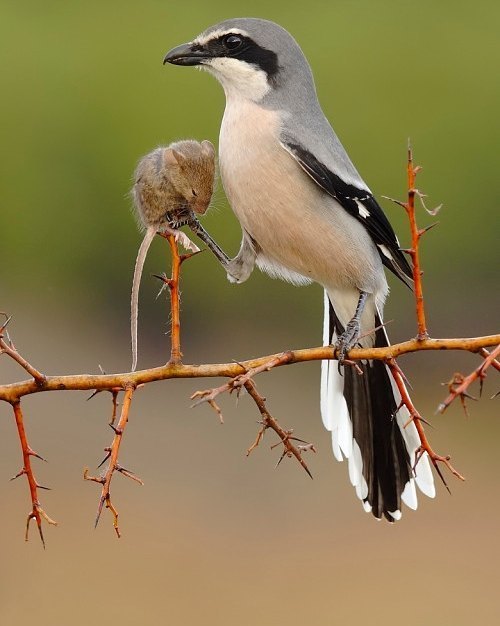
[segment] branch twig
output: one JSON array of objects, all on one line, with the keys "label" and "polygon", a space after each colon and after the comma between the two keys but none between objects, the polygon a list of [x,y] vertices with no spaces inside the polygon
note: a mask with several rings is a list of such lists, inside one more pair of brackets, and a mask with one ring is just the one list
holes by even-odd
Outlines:
[{"label": "branch twig", "polygon": [[[284,354],[279,353],[234,363],[212,363],[199,365],[189,364],[175,364],[169,363],[163,366],[134,372],[100,375],[87,374],[56,376],[47,376],[42,390],[31,379],[10,384],[0,385],[0,400],[11,403],[24,396],[44,391],[79,390],[108,390],[114,387],[124,387],[128,384],[139,385],[162,380],[178,378],[234,377],[261,366]],[[349,359],[354,360],[384,360],[419,351],[454,350],[477,352],[482,348],[494,347],[500,343],[500,334],[473,338],[428,339],[421,341],[414,339],[381,348],[354,348],[349,351]],[[335,358],[329,346],[316,347],[289,351],[290,356],[287,364]]]},{"label": "branch twig", "polygon": [[83,476],[85,480],[96,482],[102,485],[101,495],[98,506],[95,522],[95,527],[97,527],[102,511],[104,505],[112,512],[113,518],[113,525],[118,539],[121,536],[118,523],[118,513],[111,500],[110,487],[114,472],[117,471],[129,478],[142,485],[144,484],[142,480],[130,471],[122,467],[118,462],[119,449],[125,428],[128,421],[129,412],[133,394],[135,390],[134,386],[129,384],[125,389],[125,393],[123,401],[121,414],[117,426],[110,425],[115,433],[110,447],[105,448],[106,455],[100,466],[109,459],[108,465],[104,473],[100,477],[90,476],[88,468],[85,468]]},{"label": "branch twig", "polygon": [[[261,426],[258,432],[255,442],[247,449],[246,456],[249,456],[252,451],[258,446],[267,428],[271,428],[280,438],[284,448],[282,453],[275,467],[279,465],[285,456],[290,458],[294,456],[312,480],[313,477],[309,469],[302,456],[302,452],[309,450],[316,452],[315,445],[293,436],[293,430],[284,430],[273,416],[268,412],[265,402],[265,398],[259,394],[253,381],[249,379],[244,383],[245,388],[254,401],[262,417]],[[298,442],[303,445],[294,445],[294,441]],[[272,449],[280,444],[275,444],[270,448]]]},{"label": "branch twig", "polygon": [[484,360],[472,373],[467,376],[459,374],[455,374],[453,379],[449,384],[450,392],[448,396],[438,407],[437,412],[442,414],[458,396],[460,398],[462,406],[466,413],[466,398],[474,399],[467,392],[468,388],[475,380],[479,379],[480,383],[480,393],[481,393],[483,381],[486,376],[486,371],[491,365],[497,369],[498,362],[495,358],[500,355],[500,343]]},{"label": "branch twig", "polygon": [[422,167],[413,165],[413,153],[410,143],[408,143],[407,162],[407,171],[408,193],[407,201],[404,202],[385,196],[384,197],[404,208],[409,219],[411,236],[411,248],[404,250],[412,259],[412,264],[418,333],[416,338],[419,342],[428,339],[429,336],[426,323],[422,279],[423,272],[421,269],[419,247],[420,240],[423,235],[437,225],[437,222],[425,228],[419,229],[416,221],[415,198],[417,196],[427,212],[434,216],[442,206],[440,206],[432,210],[427,209],[424,202],[425,195],[418,190],[415,185],[417,175]]},{"label": "branch twig", "polygon": [[31,464],[31,457],[33,456],[45,461],[44,459],[31,448],[28,442],[24,425],[24,420],[20,400],[12,404],[15,419],[22,451],[23,459],[23,468],[11,480],[26,474],[30,492],[32,508],[27,517],[25,536],[25,541],[28,541],[29,529],[31,520],[35,519],[38,529],[40,538],[45,549],[45,542],[42,527],[42,518],[51,525],[57,525],[57,522],[50,518],[45,512],[41,506],[38,497],[38,489],[49,489],[38,484],[35,477]]},{"label": "branch twig", "polygon": [[170,311],[171,325],[171,355],[168,364],[181,364],[182,360],[180,337],[180,271],[183,262],[188,259],[199,253],[199,248],[194,252],[183,254],[179,254],[178,244],[175,235],[170,234],[158,233],[163,237],[167,239],[170,247],[171,252],[172,264],[171,277],[155,275],[155,277],[161,280],[169,288],[171,305]]},{"label": "branch twig", "polygon": [[422,417],[414,405],[410,397],[406,387],[403,373],[394,359],[388,359],[386,362],[391,371],[394,380],[401,395],[403,405],[408,409],[410,416],[409,422],[413,421],[417,430],[420,440],[420,447],[416,452],[416,456],[413,466],[414,470],[423,453],[427,453],[440,478],[449,492],[450,490],[438,464],[443,463],[454,476],[463,481],[466,479],[450,464],[451,457],[449,455],[443,456],[436,453],[432,448],[426,436],[422,422],[424,421]]},{"label": "branch twig", "polygon": [[32,376],[38,388],[43,388],[46,379],[44,375],[35,368],[25,359],[20,355],[11,342],[10,345],[4,340],[4,332],[11,319],[12,318],[5,313],[1,312],[0,314],[5,315],[6,320],[0,328],[0,354],[6,354],[19,364],[26,372]]}]

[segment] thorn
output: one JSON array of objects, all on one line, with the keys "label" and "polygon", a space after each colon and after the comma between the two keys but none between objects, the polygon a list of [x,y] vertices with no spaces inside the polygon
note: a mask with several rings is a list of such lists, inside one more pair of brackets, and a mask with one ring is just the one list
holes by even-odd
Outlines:
[{"label": "thorn", "polygon": [[277,469],[280,464],[285,456],[290,455],[291,457],[291,455],[286,447],[283,452],[275,466],[275,469]]},{"label": "thorn", "polygon": [[168,286],[171,286],[173,283],[172,279],[168,278],[164,272],[162,275],[154,274],[152,274],[152,276],[158,279]]},{"label": "thorn", "polygon": [[403,426],[403,428],[405,428],[410,425],[410,424],[416,420],[418,420],[431,428],[435,427],[429,422],[419,415],[410,415],[410,417],[407,421]]},{"label": "thorn", "polygon": [[48,461],[40,455],[30,448],[28,448],[28,454],[31,456],[33,456],[43,461],[44,462],[48,463]]},{"label": "thorn", "polygon": [[3,332],[11,320],[12,319],[12,315],[8,315],[8,314],[4,312],[0,312],[0,316],[1,315],[5,316],[6,319],[2,326],[0,328],[0,333],[4,333]]},{"label": "thorn", "polygon": [[198,250],[180,255],[179,260],[181,265],[184,261],[185,261],[205,251],[205,249],[198,249]]},{"label": "thorn", "polygon": [[111,448],[108,447],[103,450],[108,453],[106,455],[104,458],[101,462],[97,467],[98,470],[110,457],[111,455]]},{"label": "thorn", "polygon": [[52,490],[52,488],[44,486],[41,485],[37,483],[36,486],[38,488],[44,490]]},{"label": "thorn", "polygon": [[437,221],[428,226],[418,230],[418,236],[420,237],[422,236],[438,225],[441,222]]},{"label": "thorn", "polygon": [[104,504],[104,502],[106,498],[102,496],[101,497],[98,506],[97,512],[95,520],[94,528],[97,528],[97,526],[99,522],[102,511],[102,508]]},{"label": "thorn", "polygon": [[109,422],[109,427],[114,431],[116,435],[120,435],[123,433],[122,429],[120,429],[114,426],[114,424],[110,423]]},{"label": "thorn", "polygon": [[17,474],[11,478],[10,477],[10,481],[12,481],[27,473],[25,469],[26,468],[22,468]]},{"label": "thorn", "polygon": [[139,477],[129,470],[126,469],[117,464],[115,468],[116,470],[117,471],[121,473],[125,476],[133,480],[138,483],[142,486],[144,486],[144,482]]},{"label": "thorn", "polygon": [[478,398],[475,397],[468,393],[469,392],[464,391],[461,395],[462,396],[465,398],[475,401],[478,401]]},{"label": "thorn", "polygon": [[101,392],[103,390],[96,390],[85,400],[88,401],[94,398],[97,394]]},{"label": "thorn", "polygon": [[443,484],[447,490],[450,495],[451,495],[451,491],[446,481],[436,460],[431,457],[431,460],[435,469],[439,476]]},{"label": "thorn", "polygon": [[402,207],[402,208],[406,208],[407,206],[407,204],[406,203],[393,198],[388,196],[382,195],[381,197],[390,201]]}]

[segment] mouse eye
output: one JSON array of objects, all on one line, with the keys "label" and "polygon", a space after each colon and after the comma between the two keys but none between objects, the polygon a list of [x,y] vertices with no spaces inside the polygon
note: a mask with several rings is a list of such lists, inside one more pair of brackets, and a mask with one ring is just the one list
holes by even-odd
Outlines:
[{"label": "mouse eye", "polygon": [[195,197],[197,197],[197,194],[195,190],[194,189],[190,190],[192,191],[192,195]]},{"label": "mouse eye", "polygon": [[235,50],[239,47],[240,47],[243,42],[243,38],[238,35],[232,34],[227,35],[223,40],[223,45],[229,50]]}]

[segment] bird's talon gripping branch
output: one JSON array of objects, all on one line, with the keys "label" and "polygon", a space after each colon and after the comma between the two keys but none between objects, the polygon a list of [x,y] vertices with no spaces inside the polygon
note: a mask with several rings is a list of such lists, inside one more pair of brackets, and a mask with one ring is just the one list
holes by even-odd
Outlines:
[{"label": "bird's talon gripping branch", "polygon": [[361,325],[361,317],[368,297],[368,293],[360,290],[359,294],[359,298],[353,318],[348,323],[344,331],[338,339],[335,345],[335,349],[338,360],[338,367],[340,373],[340,367],[344,365],[348,352],[356,345],[360,337]]}]

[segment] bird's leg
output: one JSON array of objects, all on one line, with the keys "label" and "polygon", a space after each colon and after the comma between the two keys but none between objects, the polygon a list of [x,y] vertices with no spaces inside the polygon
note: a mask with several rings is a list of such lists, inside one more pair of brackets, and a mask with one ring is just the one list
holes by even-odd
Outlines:
[{"label": "bird's leg", "polygon": [[225,267],[227,273],[227,277],[230,282],[239,284],[247,280],[254,268],[257,254],[256,249],[256,245],[249,234],[243,230],[243,236],[239,252],[235,258],[229,261]]},{"label": "bird's leg", "polygon": [[216,257],[223,266],[226,268],[229,262],[229,258],[212,238],[208,232],[203,227],[194,214],[191,214],[186,223],[193,232],[203,241]]},{"label": "bird's leg", "polygon": [[369,293],[360,290],[359,300],[353,317],[346,326],[345,330],[338,339],[335,345],[339,364],[339,367],[343,365],[347,354],[352,347],[356,344],[360,334],[360,320]]}]

